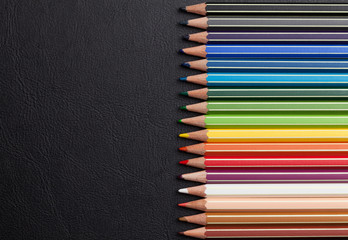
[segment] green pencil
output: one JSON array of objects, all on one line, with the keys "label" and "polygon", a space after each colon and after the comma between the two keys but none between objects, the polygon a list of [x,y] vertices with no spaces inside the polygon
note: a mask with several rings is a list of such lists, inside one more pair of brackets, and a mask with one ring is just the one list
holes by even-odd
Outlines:
[{"label": "green pencil", "polygon": [[270,98],[294,99],[323,98],[327,99],[344,98],[348,98],[348,88],[229,88],[204,88],[196,90],[180,93],[183,95],[205,100],[210,99],[225,99],[223,98],[232,99],[261,98],[265,99]]},{"label": "green pencil", "polygon": [[323,113],[307,114],[290,113],[282,114],[276,113],[278,114],[270,113],[271,114],[248,113],[244,114],[239,113],[231,115],[204,115],[190,118],[186,118],[178,121],[183,123],[195,126],[207,128],[233,128],[243,126],[243,129],[245,126],[260,127],[284,127],[293,126],[300,127],[298,126],[315,127],[337,127],[348,126],[348,114],[327,114]]},{"label": "green pencil", "polygon": [[283,100],[272,100],[266,101],[262,100],[256,101],[245,101],[231,100],[229,101],[210,101],[202,102],[181,107],[181,109],[204,114],[211,113],[234,112],[244,112],[248,111],[252,112],[259,111],[263,112],[268,111],[275,111],[279,112],[286,111],[302,111],[300,112],[309,111],[311,112],[316,111],[327,111],[331,112],[340,111],[348,111],[348,101],[340,100],[329,100],[325,101],[317,100],[301,100],[303,101],[295,100],[291,101]]}]

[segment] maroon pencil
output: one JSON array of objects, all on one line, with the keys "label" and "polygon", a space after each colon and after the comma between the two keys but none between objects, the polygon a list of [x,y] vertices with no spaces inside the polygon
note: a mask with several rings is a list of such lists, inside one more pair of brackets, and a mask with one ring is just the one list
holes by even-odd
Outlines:
[{"label": "maroon pencil", "polygon": [[326,170],[328,169],[290,169],[265,168],[263,169],[250,169],[246,170],[240,169],[218,170],[208,170],[185,174],[181,175],[180,178],[186,180],[204,183],[225,183],[229,184],[234,183],[329,183],[333,182],[338,183],[348,183],[348,168],[339,169],[339,168]]}]

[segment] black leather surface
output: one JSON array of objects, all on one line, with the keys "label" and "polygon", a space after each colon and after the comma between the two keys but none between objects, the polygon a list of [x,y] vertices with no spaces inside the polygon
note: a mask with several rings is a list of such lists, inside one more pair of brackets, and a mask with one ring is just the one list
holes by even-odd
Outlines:
[{"label": "black leather surface", "polygon": [[177,217],[197,212],[177,207],[176,203],[196,199],[192,197],[180,195],[176,192],[179,188],[195,185],[175,179],[178,174],[195,170],[177,165],[179,161],[193,156],[177,152],[177,147],[193,143],[177,138],[178,133],[197,129],[175,123],[178,118],[194,115],[177,110],[179,106],[197,101],[178,96],[178,92],[198,87],[178,82],[178,77],[199,72],[186,70],[178,65],[183,61],[195,58],[176,54],[179,48],[196,45],[180,40],[183,34],[199,31],[177,25],[178,21],[195,17],[176,10],[181,6],[200,2],[199,1],[167,0],[82,0],[39,1],[2,0],[0,4],[0,114],[0,151],[0,239],[186,239],[176,233],[196,226],[178,222]]}]

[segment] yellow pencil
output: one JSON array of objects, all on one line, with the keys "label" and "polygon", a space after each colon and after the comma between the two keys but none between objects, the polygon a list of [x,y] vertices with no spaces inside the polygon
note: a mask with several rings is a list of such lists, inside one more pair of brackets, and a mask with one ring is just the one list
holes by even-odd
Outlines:
[{"label": "yellow pencil", "polygon": [[318,128],[312,129],[300,128],[282,129],[277,128],[275,129],[209,129],[193,132],[181,134],[178,136],[185,138],[201,141],[210,142],[348,142],[348,128],[336,128],[332,129],[328,128]]}]

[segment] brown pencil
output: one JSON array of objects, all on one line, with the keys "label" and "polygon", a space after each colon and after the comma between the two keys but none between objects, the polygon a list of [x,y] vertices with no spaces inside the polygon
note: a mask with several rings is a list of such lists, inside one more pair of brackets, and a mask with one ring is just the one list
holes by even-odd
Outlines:
[{"label": "brown pencil", "polygon": [[262,212],[241,212],[219,213],[211,212],[213,213],[203,213],[179,218],[178,220],[201,225],[214,225],[219,224],[223,225],[228,224],[275,224],[314,224],[331,223],[329,224],[338,223],[348,223],[348,211],[331,211],[321,212],[295,211],[290,212],[272,212],[268,211]]},{"label": "brown pencil", "polygon": [[244,224],[242,225],[211,225],[182,232],[180,234],[191,237],[202,239],[207,239],[214,238],[212,239],[222,238],[226,239],[241,238],[261,238],[265,239],[274,238],[307,238],[307,237],[311,238],[316,237],[316,238],[339,237],[348,237],[348,224],[286,224],[252,225]]},{"label": "brown pencil", "polygon": [[217,197],[209,197],[204,199],[178,204],[179,206],[198,210],[208,212],[237,212],[244,211],[242,212],[259,211],[282,211],[305,210],[311,211],[326,210],[348,210],[348,198],[239,198]]}]

